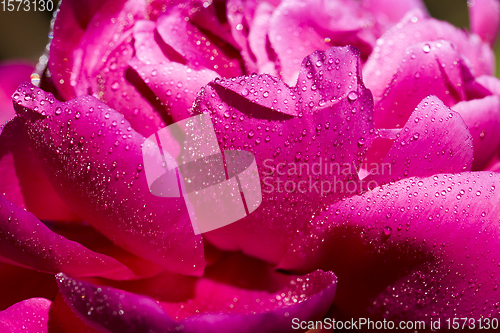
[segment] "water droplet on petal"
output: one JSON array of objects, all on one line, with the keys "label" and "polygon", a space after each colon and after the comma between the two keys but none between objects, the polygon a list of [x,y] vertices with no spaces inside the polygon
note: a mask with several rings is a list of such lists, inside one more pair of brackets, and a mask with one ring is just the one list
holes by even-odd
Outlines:
[{"label": "water droplet on petal", "polygon": [[355,91],[351,91],[350,93],[349,91],[348,98],[350,101],[354,101],[357,100],[358,96],[357,92]]}]

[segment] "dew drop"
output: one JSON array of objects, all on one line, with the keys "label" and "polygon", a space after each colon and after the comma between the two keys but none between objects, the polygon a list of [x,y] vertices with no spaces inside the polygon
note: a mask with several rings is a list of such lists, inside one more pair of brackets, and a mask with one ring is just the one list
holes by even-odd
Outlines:
[{"label": "dew drop", "polygon": [[350,93],[349,91],[348,98],[351,102],[357,100],[358,96],[357,92],[355,91],[351,91]]}]

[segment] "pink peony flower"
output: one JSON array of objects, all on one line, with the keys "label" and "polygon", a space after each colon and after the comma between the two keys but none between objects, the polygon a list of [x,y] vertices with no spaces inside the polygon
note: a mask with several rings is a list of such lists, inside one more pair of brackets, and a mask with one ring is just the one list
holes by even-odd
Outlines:
[{"label": "pink peony flower", "polygon": [[[500,319],[497,289],[500,179],[498,175],[500,111],[500,80],[494,77],[493,45],[500,27],[498,0],[476,0],[470,3],[471,27],[470,33],[429,17],[421,1],[251,1],[179,2],[125,0],[87,1],[64,0],[55,19],[47,69],[41,75],[40,87],[24,82],[14,91],[9,82],[29,80],[30,69],[7,66],[0,68],[0,86],[12,94],[13,110],[0,94],[0,148],[0,266],[2,295],[0,325],[6,331],[77,332],[284,332],[317,328],[312,322],[325,318],[346,321],[368,318],[381,321],[421,320],[427,327],[440,318],[443,330],[448,318]],[[182,198],[154,196],[149,190],[142,151],[146,138],[171,123],[204,113],[210,115],[221,150],[246,150],[255,156],[262,188],[261,206],[239,221],[201,235],[194,232],[186,202]]]}]

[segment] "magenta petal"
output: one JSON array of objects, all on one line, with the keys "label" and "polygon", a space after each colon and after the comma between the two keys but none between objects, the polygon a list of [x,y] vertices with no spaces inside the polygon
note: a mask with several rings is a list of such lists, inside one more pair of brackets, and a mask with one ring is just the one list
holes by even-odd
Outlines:
[{"label": "magenta petal", "polygon": [[123,114],[130,123],[133,129],[144,136],[149,136],[165,126],[163,118],[165,112],[164,108],[156,99],[154,95],[128,63],[133,58],[134,50],[133,36],[130,30],[112,51],[110,51],[105,63],[99,72],[91,78],[91,90],[94,97],[98,98],[112,108]]},{"label": "magenta petal", "polygon": [[[372,117],[372,96],[364,87],[358,76],[359,52],[352,47],[336,47],[324,52],[316,52],[304,60],[299,86],[290,88],[281,81],[266,75],[258,75],[214,81],[202,90],[193,109],[194,113],[207,113],[211,115],[220,145],[222,149],[240,149],[253,152],[258,166],[263,196],[261,205],[250,215],[232,224],[205,234],[213,244],[226,250],[241,250],[245,253],[267,261],[277,263],[290,243],[291,238],[308,223],[310,217],[327,204],[350,194],[346,189],[346,183],[357,179],[357,168],[374,136]],[[293,171],[293,166],[301,164],[304,171]],[[330,83],[335,83],[334,89],[328,89]],[[287,191],[284,187],[285,182],[289,182]]]},{"label": "magenta petal", "polygon": [[[60,95],[65,99],[70,99],[76,96],[74,88],[78,84],[87,82],[75,82],[75,75],[80,74],[81,66],[87,66],[87,64],[82,64],[83,50],[78,48],[83,39],[87,28],[91,30],[106,30],[113,26],[111,19],[116,17],[127,0],[111,1],[88,1],[84,4],[78,0],[69,0],[60,6],[54,25],[53,32],[53,37],[50,47],[50,54],[48,66],[52,75],[52,79]],[[108,44],[101,37],[98,41],[104,45]],[[96,17],[102,18],[102,22],[95,22]],[[117,23],[114,27],[121,27]]]},{"label": "magenta petal", "polygon": [[275,54],[270,44],[268,36],[270,22],[275,6],[268,2],[257,3],[253,1],[235,0],[227,2],[228,20],[231,26],[231,32],[241,49],[241,54],[245,62],[247,72],[268,73],[266,74],[277,75],[275,60]]},{"label": "magenta petal", "polygon": [[491,45],[495,43],[500,27],[500,2],[497,0],[473,0],[468,2],[469,6],[470,22],[471,31],[479,35],[483,40]]},{"label": "magenta petal", "polygon": [[216,72],[206,69],[195,70],[181,63],[175,62],[170,60],[164,55],[162,50],[155,40],[155,24],[148,21],[141,21],[134,27],[134,33],[136,56],[129,61],[129,65],[134,69],[152,92],[159,99],[174,122],[189,117],[189,112],[195,99],[196,95],[201,88],[218,76]]},{"label": "magenta petal", "polygon": [[380,25],[385,29],[389,28],[400,21],[409,11],[419,11],[428,14],[425,5],[422,0],[407,0],[403,1],[395,0],[364,0],[361,5],[374,16],[376,24]]},{"label": "magenta petal", "polygon": [[446,41],[432,42],[414,44],[406,49],[398,70],[380,101],[375,105],[374,116],[376,128],[389,128],[402,127],[410,115],[421,100],[430,95],[435,95],[449,107],[466,98],[463,89],[462,74],[459,56],[452,45]]},{"label": "magenta petal", "polygon": [[88,94],[89,86],[88,82],[96,79],[96,75],[101,74],[103,66],[110,65],[106,60],[110,55],[110,49],[113,49],[129,32],[137,20],[144,18],[146,5],[140,1],[132,0],[107,1],[92,18],[83,35],[78,46],[72,53],[76,55],[72,70],[71,83],[75,90],[77,96]]},{"label": "magenta petal", "polygon": [[274,6],[267,2],[263,2],[257,5],[254,19],[252,22],[248,36],[248,45],[250,49],[250,57],[254,56],[256,64],[257,70],[260,73],[267,73],[273,75],[278,76],[278,70],[276,62],[276,54],[269,41],[269,29],[273,11],[276,10]]},{"label": "magenta petal", "polygon": [[500,105],[499,96],[494,95],[479,99],[461,102],[451,107],[459,113],[468,127],[473,139],[474,151],[474,161],[472,167],[475,170],[481,170],[492,158],[498,150],[500,143],[500,136],[497,134],[500,133]]},{"label": "magenta petal", "polygon": [[155,22],[145,20],[141,20],[136,22],[133,29],[135,57],[141,61],[148,65],[153,64],[164,62],[169,60],[165,55],[160,47],[157,42],[155,34],[156,26]]},{"label": "magenta petal", "polygon": [[223,76],[229,77],[241,75],[241,70],[237,60],[229,58],[218,46],[213,43],[195,26],[185,19],[181,12],[173,9],[168,15],[164,15],[158,18],[157,25],[157,30],[163,41],[183,58],[188,66],[196,70],[207,69],[212,70]]},{"label": "magenta petal", "polygon": [[30,76],[33,71],[34,66],[24,63],[1,63],[0,66],[0,127],[7,121],[13,117],[14,117],[15,113],[10,96],[11,96],[19,84],[30,79]]},{"label": "magenta petal", "polygon": [[[226,276],[221,279],[210,277],[198,279],[190,286],[181,285],[191,291],[188,299],[175,302],[156,301],[149,297],[131,293],[110,287],[94,285],[88,282],[75,280],[62,274],[58,275],[59,290],[74,312],[90,324],[97,328],[103,328],[115,332],[168,332],[178,330],[185,332],[226,333],[243,332],[292,332],[292,318],[303,320],[320,319],[329,308],[335,294],[336,280],[334,273],[318,270],[303,276],[284,275],[279,273],[267,273],[257,267],[257,271],[245,272],[260,278],[258,285],[245,285],[249,277],[233,271],[228,275],[238,278],[231,280]],[[176,285],[166,285],[166,289],[174,289]]]},{"label": "magenta petal", "polygon": [[474,151],[470,132],[460,115],[447,107],[435,96],[431,96],[422,100],[410,117],[404,127],[399,133],[394,143],[380,165],[374,168],[372,174],[365,180],[367,185],[373,182],[371,188],[394,181],[413,176],[427,177],[439,173],[453,173],[467,171],[471,169]]},{"label": "magenta petal", "polygon": [[[500,262],[499,223],[500,178],[498,174],[488,172],[474,173],[467,172],[460,174],[442,174],[427,178],[409,178],[339,202],[315,218],[309,231],[304,233],[296,242],[280,266],[284,268],[307,269],[312,266],[324,269],[335,269],[340,282],[334,305],[343,316],[349,318],[371,314],[371,319],[375,317],[417,319],[429,322],[430,318],[472,317],[477,318],[497,317],[498,313],[497,301],[500,297],[496,273]],[[331,253],[343,253],[333,257]]]},{"label": "magenta petal", "polygon": [[[0,153],[0,173],[2,176],[0,179],[0,194],[4,196],[8,200],[13,203],[17,206],[21,208],[25,208],[26,206],[19,182],[19,180],[17,177],[14,162],[14,158],[12,153]],[[0,138],[0,145],[4,144]]]},{"label": "magenta petal", "polygon": [[56,273],[62,271],[75,276],[98,276],[123,279],[136,277],[128,268],[112,258],[89,250],[78,243],[69,240],[53,232],[31,214],[9,202],[0,195],[0,251],[1,261],[50,273]]},{"label": "magenta petal", "polygon": [[365,54],[371,52],[371,45],[357,34],[368,25],[368,19],[359,18],[357,4],[352,1],[310,1],[306,3],[298,0],[282,1],[273,13],[270,23],[269,34],[271,44],[278,56],[281,66],[281,74],[285,83],[292,85],[296,83],[296,78],[303,58],[316,50],[326,50],[333,45],[353,45],[357,47]]},{"label": "magenta petal", "polygon": [[29,135],[33,149],[43,159],[52,183],[57,185],[57,189],[78,214],[115,243],[130,252],[172,271],[198,275],[203,272],[204,260],[201,236],[195,235],[184,202],[183,198],[161,198],[150,194],[143,167],[143,160],[141,146],[145,138],[133,130],[123,116],[92,97],[86,96],[64,103],[58,102],[52,95],[25,83],[13,97],[15,101],[17,110],[25,120],[25,131]]},{"label": "magenta petal", "polygon": [[333,105],[343,99],[348,98],[352,103],[356,100],[359,94],[363,94],[364,86],[361,73],[360,52],[354,47],[349,46],[345,47],[333,47],[324,52],[315,52],[309,55],[302,61],[298,76],[296,88],[296,92],[302,96],[304,100],[298,102],[308,104],[312,109],[312,105],[317,105],[321,108]]},{"label": "magenta petal", "polygon": [[494,56],[490,46],[483,42],[475,35],[469,36],[463,31],[458,29],[448,23],[429,18],[420,17],[410,13],[403,20],[385,33],[379,39],[376,46],[364,66],[363,70],[363,74],[366,85],[372,91],[376,102],[382,97],[386,88],[391,82],[394,74],[396,73],[401,60],[405,55],[405,49],[413,44],[441,40],[445,40],[453,44],[458,52],[470,68],[475,76],[479,76],[485,74],[492,75],[494,67]]},{"label": "magenta petal", "polygon": [[0,179],[0,192],[5,198],[19,207],[27,210],[34,214],[37,218],[52,221],[62,221],[67,222],[80,220],[73,211],[63,202],[50,183],[45,174],[39,160],[31,149],[27,138],[23,131],[20,117],[18,116],[5,125],[5,126],[0,132],[0,170],[2,176]]},{"label": "magenta petal", "polygon": [[477,82],[492,93],[497,95],[500,96],[500,79],[492,76],[485,75],[477,78],[476,79]]},{"label": "magenta petal", "polygon": [[207,69],[197,70],[192,69],[182,64],[172,62],[153,65],[147,65],[134,59],[129,62],[129,63],[147,84],[151,91],[156,95],[166,108],[168,113],[172,118],[174,122],[188,118],[190,115],[190,110],[200,89],[218,76],[215,72]]},{"label": "magenta petal", "polygon": [[0,312],[0,330],[5,332],[14,333],[29,332],[48,333],[48,325],[49,309],[52,302],[43,298],[31,298],[18,303],[5,310]]}]

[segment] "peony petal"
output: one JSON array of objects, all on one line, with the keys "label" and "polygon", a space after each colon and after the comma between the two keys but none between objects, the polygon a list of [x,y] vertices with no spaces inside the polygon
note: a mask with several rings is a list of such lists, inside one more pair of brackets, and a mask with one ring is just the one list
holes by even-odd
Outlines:
[{"label": "peony petal", "polygon": [[[202,90],[193,109],[195,113],[210,113],[221,149],[241,149],[253,152],[259,169],[263,199],[258,209],[248,216],[223,228],[204,234],[214,245],[226,250],[241,250],[245,253],[267,261],[277,263],[298,230],[302,229],[312,216],[328,203],[348,195],[345,183],[357,179],[357,168],[374,136],[371,119],[372,101],[370,92],[365,89],[360,78],[356,76],[360,53],[352,47],[336,47],[324,52],[316,52],[304,60],[300,85],[291,89],[280,81],[267,75],[245,77],[214,81]],[[335,82],[336,89],[328,89],[328,82]],[[352,69],[351,77],[343,75]],[[290,182],[287,190],[283,187],[285,182]],[[324,181],[324,188],[320,187],[320,181]]]},{"label": "peony petal", "polygon": [[[414,320],[423,320],[428,323],[431,318],[451,318],[468,317],[481,318],[496,317],[498,313],[496,302],[499,298],[498,279],[494,272],[498,271],[499,253],[499,222],[500,178],[497,174],[487,172],[475,173],[468,172],[460,174],[442,174],[427,178],[408,178],[332,205],[329,210],[316,217],[309,231],[300,235],[279,267],[297,270],[307,270],[311,268],[335,269],[340,281],[345,281],[338,290],[334,303],[341,318],[361,317]],[[343,254],[339,256],[330,255],[337,252]]]},{"label": "peony petal", "polygon": [[[75,97],[75,92],[71,84],[71,77],[75,72],[72,67],[82,61],[77,58],[82,55],[73,52],[80,42],[89,23],[99,10],[103,7],[109,6],[113,1],[99,1],[95,0],[89,1],[84,4],[78,0],[69,0],[64,2],[59,8],[52,33],[54,38],[51,40],[49,61],[48,66],[52,76],[53,82],[57,88],[59,94],[65,99],[70,99]],[[125,0],[120,0],[114,4],[123,4]],[[116,8],[112,4],[111,8]]]},{"label": "peony petal", "polygon": [[39,219],[64,222],[79,221],[79,217],[63,202],[50,183],[42,169],[41,163],[29,146],[28,139],[22,129],[21,119],[17,117],[5,125],[3,129],[0,133],[0,150],[4,149],[4,153],[0,151],[0,168],[3,176],[0,180],[0,192],[5,198],[21,208],[25,208],[35,215]]},{"label": "peony petal", "polygon": [[49,333],[47,325],[48,319],[48,314],[51,303],[49,300],[42,298],[32,298],[16,304],[5,310],[0,313],[0,330],[11,333],[26,332],[30,332]]},{"label": "peony petal", "polygon": [[494,162],[490,164],[486,170],[489,171],[500,173],[500,161],[498,157],[493,161]]},{"label": "peony petal", "polygon": [[112,108],[123,114],[130,123],[133,129],[142,135],[149,136],[165,126],[165,121],[162,117],[166,116],[165,108],[156,100],[156,96],[152,93],[133,69],[127,63],[133,58],[134,50],[134,45],[132,31],[129,31],[117,44],[115,48],[110,51],[105,63],[100,71],[96,75],[92,77],[91,86],[91,91],[94,97],[98,98]]},{"label": "peony petal", "polygon": [[413,44],[441,40],[446,40],[453,44],[475,76],[486,74],[491,75],[494,70],[494,56],[490,47],[474,35],[470,36],[448,23],[429,18],[425,18],[412,12],[407,15],[402,21],[382,35],[377,42],[376,46],[363,67],[363,74],[366,85],[373,92],[375,101],[378,102],[391,82],[405,53],[405,49]]},{"label": "peony petal", "polygon": [[415,176],[426,177],[439,173],[456,173],[470,170],[472,165],[474,150],[472,143],[472,137],[460,115],[447,107],[435,96],[431,96],[422,100],[410,117],[405,126],[399,133],[394,143],[380,165],[371,166],[374,171],[364,182],[371,188],[384,184]]},{"label": "peony petal", "polygon": [[380,100],[375,106],[374,119],[377,128],[389,128],[402,127],[421,100],[430,95],[435,95],[448,106],[453,105],[460,101],[465,99],[459,55],[454,49],[453,45],[446,41],[439,41],[414,44],[406,49],[398,70]]},{"label": "peony petal", "polygon": [[54,232],[72,241],[78,242],[80,244],[93,251],[106,255],[115,259],[122,263],[132,270],[137,275],[143,278],[154,276],[163,271],[164,269],[147,260],[136,256],[114,245],[110,240],[106,238],[89,225],[81,224],[76,224],[46,223],[47,226]]},{"label": "peony petal", "polygon": [[235,41],[241,49],[241,54],[244,60],[248,72],[257,72],[256,58],[252,51],[248,42],[248,38],[251,26],[253,22],[257,6],[274,7],[268,3],[264,2],[259,4],[255,1],[235,0],[228,0],[226,4],[227,15],[227,19],[231,29],[231,33]]},{"label": "peony petal", "polygon": [[483,40],[493,46],[497,38],[500,27],[500,2],[497,0],[473,0],[468,2],[470,17],[470,23],[471,31],[479,35]]},{"label": "peony petal", "polygon": [[383,32],[397,23],[409,12],[414,11],[419,11],[427,16],[428,16],[426,6],[422,0],[408,0],[404,1],[394,0],[365,0],[361,2],[363,8],[371,13],[374,17],[375,24],[382,26]]},{"label": "peony petal", "polygon": [[[161,332],[179,330],[186,332],[215,332],[219,333],[246,332],[292,332],[292,318],[303,320],[319,319],[325,314],[335,296],[336,280],[334,273],[317,270],[304,276],[285,275],[269,271],[267,266],[237,255],[230,255],[223,263],[219,264],[208,272],[210,276],[198,279],[190,286],[193,294],[182,300],[158,302],[148,297],[109,287],[94,285],[88,282],[75,280],[62,274],[58,275],[59,288],[67,304],[84,320],[95,327],[117,332]],[[178,287],[166,284],[166,289],[183,290],[187,286]],[[220,271],[230,274],[213,276],[212,272]]]},{"label": "peony petal", "polygon": [[95,329],[91,326],[87,324],[80,318],[74,313],[67,303],[63,300],[62,295],[58,293],[51,305],[49,311],[48,325],[51,333],[64,333],[68,332],[75,333],[99,333],[103,331]]},{"label": "peony petal", "polygon": [[87,95],[91,86],[89,82],[98,79],[96,76],[102,73],[103,66],[106,66],[108,57],[111,55],[114,48],[128,34],[136,22],[145,17],[145,4],[140,1],[132,0],[107,1],[92,18],[87,27],[79,43],[78,47],[73,50],[73,55],[78,55],[73,64],[71,79],[71,84],[75,91],[77,96],[83,95]]},{"label": "peony petal", "polygon": [[174,122],[187,118],[190,110],[197,94],[200,89],[218,76],[215,72],[207,69],[195,70],[183,64],[171,61],[164,55],[160,47],[155,40],[155,26],[152,22],[142,21],[134,30],[135,47],[137,58],[133,57],[129,64],[138,74],[152,92],[154,93],[164,106]]},{"label": "peony petal", "polygon": [[230,23],[232,35],[240,47],[242,56],[245,61],[246,68],[249,73],[255,72],[271,74],[276,76],[277,72],[275,66],[276,55],[269,42],[268,33],[272,14],[276,7],[272,3],[266,2],[257,3],[253,1],[235,0],[231,0],[227,2],[228,22]]},{"label": "peony petal", "polygon": [[40,297],[49,299],[53,299],[57,292],[57,285],[53,274],[49,274],[43,273],[13,265],[11,265],[4,263],[0,263],[0,293],[2,296],[0,299],[0,312],[16,303],[29,298]]},{"label": "peony petal", "polygon": [[[14,158],[12,153],[3,152],[5,153],[0,153],[0,173],[2,176],[0,179],[0,194],[5,198],[17,206],[21,208],[26,208],[25,202],[17,176],[14,164]],[[0,145],[4,144],[1,136],[0,138]]]},{"label": "peony petal", "polygon": [[254,56],[256,61],[256,66],[259,73],[267,73],[276,76],[278,75],[276,65],[277,55],[271,45],[268,34],[273,11],[276,10],[274,6],[267,2],[263,2],[257,5],[254,19],[251,25],[248,36],[248,44],[251,52],[250,57]]},{"label": "peony petal", "polygon": [[[78,5],[72,1],[62,6],[54,27],[54,39],[51,45],[49,68],[58,91],[66,101],[80,95],[92,94],[123,114],[136,130],[142,134],[149,135],[165,125],[161,116],[165,116],[163,107],[155,101],[155,97],[127,64],[133,55],[132,29],[134,22],[144,17],[145,13],[145,4],[135,0],[106,1],[94,11],[91,17],[87,17],[85,22],[74,22]],[[67,34],[66,28],[70,29],[71,34]]]},{"label": "peony petal", "polygon": [[77,243],[69,240],[53,232],[31,214],[19,208],[0,196],[0,261],[22,266],[49,273],[55,273],[63,271],[74,276],[98,276],[126,279],[136,277],[128,268],[114,259],[92,251]]},{"label": "peony petal", "polygon": [[485,97],[481,99],[460,102],[451,108],[459,113],[468,127],[473,139],[474,149],[474,161],[472,167],[475,170],[482,170],[492,158],[498,150],[500,143],[500,137],[498,134],[500,131],[500,97],[495,95]]},{"label": "peony petal", "polygon": [[101,233],[126,250],[172,271],[197,275],[203,272],[204,262],[200,236],[195,235],[182,198],[161,198],[150,194],[143,170],[143,162],[141,146],[145,139],[133,130],[123,116],[92,97],[86,96],[64,103],[56,101],[52,95],[25,83],[13,97],[17,110],[25,120],[24,126],[34,150],[44,161],[52,182],[76,211]]},{"label": "peony petal", "polygon": [[11,96],[19,84],[30,79],[30,76],[35,66],[24,63],[0,63],[0,127],[9,120],[14,117],[15,113],[10,96]]},{"label": "peony petal", "polygon": [[500,96],[500,79],[496,78],[496,77],[484,75],[477,78],[476,81],[491,92],[493,94]]},{"label": "peony petal", "polygon": [[269,36],[272,47],[276,52],[281,65],[281,74],[286,84],[294,85],[303,58],[316,50],[325,50],[334,45],[352,45],[358,47],[363,55],[367,56],[371,51],[371,44],[358,35],[368,24],[368,19],[358,18],[359,7],[355,2],[338,0],[334,1],[309,1],[306,8],[306,3],[299,0],[287,0],[282,2],[273,13],[270,23]]},{"label": "peony petal", "polygon": [[133,30],[134,44],[135,57],[139,60],[147,65],[165,62],[170,60],[165,55],[157,40],[159,37],[156,32],[156,26],[155,22],[144,20],[140,20],[135,23]]},{"label": "peony petal", "polygon": [[229,57],[216,44],[212,42],[194,25],[184,19],[184,17],[180,11],[173,9],[170,13],[159,17],[157,23],[157,30],[163,41],[183,58],[188,66],[196,70],[207,69],[215,71],[222,76],[229,77],[241,75],[241,71],[238,61]]}]

